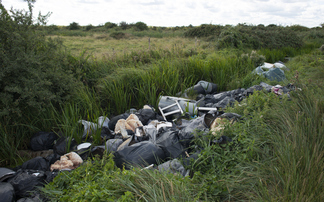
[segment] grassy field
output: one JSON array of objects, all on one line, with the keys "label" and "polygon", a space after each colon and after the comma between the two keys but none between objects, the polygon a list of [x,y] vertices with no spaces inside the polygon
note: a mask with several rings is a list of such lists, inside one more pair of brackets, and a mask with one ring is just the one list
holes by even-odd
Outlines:
[{"label": "grassy field", "polygon": [[95,34],[88,36],[48,36],[54,38],[60,38],[63,42],[64,46],[70,51],[72,55],[79,56],[84,50],[93,57],[100,60],[103,59],[113,60],[117,57],[119,57],[135,52],[149,51],[164,50],[170,51],[176,49],[201,51],[206,50],[210,51],[213,49],[209,45],[210,43],[196,39],[187,38],[179,37],[166,37],[160,38],[146,37],[138,37],[130,35],[124,39],[115,39],[110,37],[109,34]]}]

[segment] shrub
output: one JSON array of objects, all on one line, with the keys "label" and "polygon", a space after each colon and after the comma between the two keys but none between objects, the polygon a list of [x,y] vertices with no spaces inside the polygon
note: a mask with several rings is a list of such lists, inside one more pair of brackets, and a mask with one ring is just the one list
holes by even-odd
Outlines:
[{"label": "shrub", "polygon": [[309,28],[304,26],[298,25],[293,25],[289,27],[291,30],[296,31],[309,31]]},{"label": "shrub", "polygon": [[115,39],[120,39],[125,38],[126,34],[122,32],[114,32],[110,34],[110,38],[111,37]]},{"label": "shrub", "polygon": [[123,21],[119,23],[119,25],[121,28],[121,29],[125,30],[129,27],[128,23],[127,23],[124,21]]},{"label": "shrub", "polygon": [[86,26],[85,29],[87,31],[88,31],[94,28],[95,27],[91,24],[90,24]]},{"label": "shrub", "polygon": [[106,22],[104,25],[105,28],[110,29],[118,26],[116,25],[118,24],[110,22]]},{"label": "shrub", "polygon": [[76,30],[80,29],[80,25],[78,23],[74,22],[70,23],[70,25],[68,27],[69,30]]},{"label": "shrub", "polygon": [[135,26],[136,30],[141,31],[147,30],[148,28],[148,27],[145,23],[141,22],[137,22],[136,24],[135,22]]},{"label": "shrub", "polygon": [[72,74],[61,65],[64,60],[64,56],[58,51],[62,43],[58,40],[47,40],[44,35],[36,30],[37,26],[33,24],[32,17],[32,1],[28,1],[30,11],[12,11],[10,16],[1,3],[0,26],[1,26],[0,35],[1,39],[0,44],[0,64],[1,68],[0,81],[0,117],[5,116],[10,117],[21,116],[26,112],[36,113],[42,110],[51,102],[60,103],[70,99],[72,93],[79,84],[75,80]]},{"label": "shrub", "polygon": [[225,48],[229,47],[234,48],[241,48],[242,46],[242,35],[233,28],[229,28],[224,30],[220,33],[219,38],[217,42],[217,48]]},{"label": "shrub", "polygon": [[218,36],[223,28],[221,25],[201,24],[203,25],[197,26],[199,27],[194,27],[185,32],[184,35],[186,37],[203,37],[214,36]]}]

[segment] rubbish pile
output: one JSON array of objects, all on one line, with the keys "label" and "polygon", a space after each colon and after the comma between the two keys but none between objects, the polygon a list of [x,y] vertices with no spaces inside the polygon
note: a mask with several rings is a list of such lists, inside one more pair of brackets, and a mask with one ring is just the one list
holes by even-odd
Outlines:
[{"label": "rubbish pile", "polygon": [[[236,101],[240,102],[255,91],[263,90],[280,95],[285,94],[289,95],[290,87],[271,86],[263,82],[247,89],[242,88],[224,92],[217,92],[217,84],[201,81],[196,85],[177,95],[182,97],[161,96],[158,107],[159,111],[150,106],[146,105],[140,110],[132,109],[130,113],[124,113],[111,118],[102,116],[94,123],[84,120],[78,122],[83,125],[84,131],[82,135],[83,139],[90,136],[97,130],[101,130],[101,138],[105,140],[105,144],[96,147],[90,142],[84,142],[78,145],[74,140],[52,132],[38,132],[31,138],[30,147],[33,151],[52,150],[51,154],[45,157],[38,156],[13,169],[0,168],[0,198],[5,201],[12,201],[16,199],[36,201],[40,196],[36,191],[38,187],[52,181],[59,172],[66,172],[76,168],[89,158],[98,155],[102,157],[105,152],[113,152],[116,167],[129,169],[133,166],[140,167],[144,169],[156,169],[163,172],[177,173],[187,177],[191,171],[184,168],[190,164],[190,160],[198,157],[199,151],[194,153],[191,146],[198,130],[200,134],[212,133],[215,137],[214,144],[225,144],[232,141],[229,137],[218,135],[226,123],[234,123],[242,118],[239,114],[231,113],[224,113],[222,110]],[[189,99],[188,94],[193,91],[197,95],[195,100]]]}]

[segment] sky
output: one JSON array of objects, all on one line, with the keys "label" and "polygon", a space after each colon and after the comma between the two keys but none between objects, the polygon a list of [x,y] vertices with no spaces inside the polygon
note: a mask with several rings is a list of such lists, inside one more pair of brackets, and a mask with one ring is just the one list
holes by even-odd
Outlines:
[{"label": "sky", "polygon": [[[145,23],[149,26],[161,26],[168,27],[193,25],[198,26],[202,24],[232,25],[236,25],[240,23],[245,23],[249,25],[256,25],[261,24],[265,25],[274,24],[283,26],[300,25],[305,26],[310,28],[320,26],[324,21],[324,0],[36,0],[33,11],[35,16],[40,12],[44,15],[50,12],[52,13],[48,20],[47,25],[57,25],[68,26],[70,23],[75,22],[83,26],[91,24],[95,26],[102,25],[109,21],[118,24],[123,21],[127,23],[135,23],[140,21]],[[10,8],[27,10],[27,3],[22,0],[0,0],[8,11]]]}]

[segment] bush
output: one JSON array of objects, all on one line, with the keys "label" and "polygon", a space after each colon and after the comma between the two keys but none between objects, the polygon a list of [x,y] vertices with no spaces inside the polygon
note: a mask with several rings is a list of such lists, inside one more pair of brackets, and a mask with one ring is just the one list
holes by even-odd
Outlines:
[{"label": "bush", "polygon": [[127,23],[124,21],[123,21],[119,23],[120,28],[124,30],[125,30],[129,27],[128,23]]},{"label": "bush", "polygon": [[242,48],[242,38],[241,34],[234,29],[235,28],[229,28],[231,29],[226,29],[221,32],[219,36],[219,40],[217,42],[217,48],[229,48],[227,47],[236,48]]},{"label": "bush", "polygon": [[70,25],[68,27],[69,30],[76,30],[80,29],[80,25],[78,23],[74,22],[70,23]]},{"label": "bush", "polygon": [[1,39],[0,44],[0,64],[1,68],[0,81],[0,117],[6,116],[7,118],[11,117],[22,116],[25,112],[36,113],[44,109],[50,103],[61,103],[70,99],[71,95],[79,84],[74,78],[72,74],[61,65],[64,60],[64,56],[58,51],[62,43],[58,40],[47,40],[44,35],[36,31],[37,25],[33,25],[32,16],[32,3],[28,2],[30,11],[14,11],[10,16],[1,3],[0,27],[1,25],[0,35]]},{"label": "bush", "polygon": [[120,39],[125,38],[126,34],[122,32],[114,32],[110,34],[110,38],[111,37],[115,39]]},{"label": "bush", "polygon": [[90,24],[86,26],[85,29],[87,31],[88,31],[94,28],[95,27],[91,24]]},{"label": "bush", "polygon": [[118,24],[110,22],[106,22],[104,25],[105,28],[110,29],[118,26],[116,25]]},{"label": "bush", "polygon": [[141,31],[147,30],[148,28],[148,27],[145,23],[141,22],[137,22],[136,24],[135,22],[135,26],[136,30]]},{"label": "bush", "polygon": [[201,25],[197,27],[192,28],[185,32],[184,35],[186,37],[203,37],[214,36],[218,36],[223,28],[221,25],[201,24],[203,25]]}]

